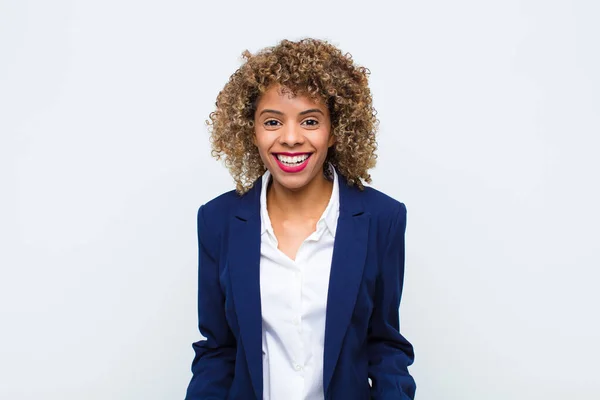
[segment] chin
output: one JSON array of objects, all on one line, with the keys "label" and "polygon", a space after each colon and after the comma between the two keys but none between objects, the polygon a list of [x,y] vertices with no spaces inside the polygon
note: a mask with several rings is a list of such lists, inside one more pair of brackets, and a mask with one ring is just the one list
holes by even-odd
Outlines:
[{"label": "chin", "polygon": [[297,177],[281,177],[273,175],[273,179],[281,186],[289,190],[294,191],[300,190],[306,186],[311,181]]},{"label": "chin", "polygon": [[[314,175],[307,173],[299,175],[286,174],[281,171],[276,171],[276,173],[271,172],[274,181],[275,181],[281,186],[289,190],[293,191],[297,191],[302,189],[308,185],[314,178]],[[280,167],[275,166],[276,170]]]}]

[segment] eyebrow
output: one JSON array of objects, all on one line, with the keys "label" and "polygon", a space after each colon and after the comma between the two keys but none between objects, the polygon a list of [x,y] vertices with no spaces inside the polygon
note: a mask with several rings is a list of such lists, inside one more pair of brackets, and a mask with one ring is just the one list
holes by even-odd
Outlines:
[{"label": "eyebrow", "polygon": [[[304,115],[309,113],[316,112],[321,114],[324,115],[324,113],[319,109],[315,109],[308,109],[297,114],[300,115]],[[261,111],[259,115],[261,115],[268,112],[280,115],[283,115],[284,113],[280,111],[271,109],[265,109]]]}]

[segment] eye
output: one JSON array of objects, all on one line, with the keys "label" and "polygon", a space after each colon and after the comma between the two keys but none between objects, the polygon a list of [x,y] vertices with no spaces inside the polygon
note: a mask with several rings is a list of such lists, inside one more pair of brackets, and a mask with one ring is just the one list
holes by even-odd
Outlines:
[{"label": "eye", "polygon": [[319,121],[315,119],[308,119],[304,121],[305,124],[306,122],[308,126],[314,126],[318,125]]},{"label": "eye", "polygon": [[278,123],[279,125],[279,121],[272,119],[264,122],[264,125],[267,126],[277,126]]}]

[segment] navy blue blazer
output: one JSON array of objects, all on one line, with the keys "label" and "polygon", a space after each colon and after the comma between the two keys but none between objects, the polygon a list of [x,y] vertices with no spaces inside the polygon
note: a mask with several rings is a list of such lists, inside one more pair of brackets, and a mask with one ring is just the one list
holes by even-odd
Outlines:
[{"label": "navy blue blazer", "polygon": [[[399,333],[399,310],[404,276],[406,209],[404,204],[368,186],[363,192],[354,186],[348,186],[345,177],[339,174],[340,211],[333,252],[326,312],[323,376],[325,399],[332,400],[365,399],[414,400],[416,385],[407,368],[414,360],[413,346]],[[197,214],[199,254],[198,295],[199,330],[207,339],[192,343],[195,354],[192,364],[192,377],[187,390],[186,400],[263,400],[261,303],[259,281],[260,249],[260,196],[262,179],[258,179],[250,190],[241,197],[234,191],[225,193],[201,206]],[[372,389],[367,379],[372,379]]]}]

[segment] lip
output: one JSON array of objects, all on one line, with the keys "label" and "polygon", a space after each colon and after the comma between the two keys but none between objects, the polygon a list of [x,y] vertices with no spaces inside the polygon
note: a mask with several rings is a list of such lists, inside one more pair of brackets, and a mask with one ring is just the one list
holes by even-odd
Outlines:
[{"label": "lip", "polygon": [[310,152],[298,152],[294,153],[288,152],[275,152],[271,154],[273,154],[277,155],[278,154],[288,156],[296,156],[308,154],[313,154]]},{"label": "lip", "polygon": [[[272,153],[275,160],[277,164],[281,170],[287,173],[297,173],[302,171],[307,165],[313,153],[298,153],[280,152],[278,153]],[[277,154],[289,156],[296,156],[308,154],[309,155],[305,161],[300,164],[296,166],[291,167],[284,164],[277,158]]]}]

